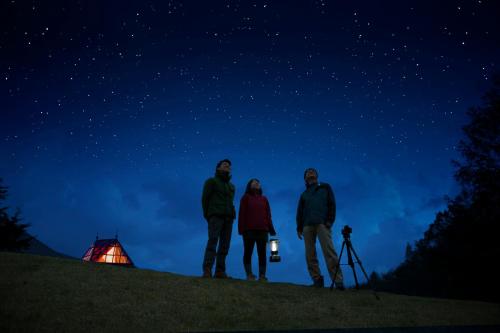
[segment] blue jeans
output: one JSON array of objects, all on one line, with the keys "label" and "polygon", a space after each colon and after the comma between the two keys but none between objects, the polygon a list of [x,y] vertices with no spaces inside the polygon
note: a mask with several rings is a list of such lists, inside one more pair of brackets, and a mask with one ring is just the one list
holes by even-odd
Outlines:
[{"label": "blue jeans", "polygon": [[225,260],[229,250],[233,225],[233,219],[229,217],[225,217],[211,216],[208,221],[208,239],[205,251],[203,265],[203,269],[212,269],[214,262],[216,262],[216,272],[225,272],[226,270]]}]

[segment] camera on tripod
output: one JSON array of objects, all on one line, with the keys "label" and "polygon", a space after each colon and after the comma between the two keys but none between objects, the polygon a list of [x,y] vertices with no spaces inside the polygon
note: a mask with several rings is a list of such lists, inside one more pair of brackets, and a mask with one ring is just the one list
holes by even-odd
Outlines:
[{"label": "camera on tripod", "polygon": [[351,233],[352,233],[352,228],[347,225],[345,225],[341,232],[344,237],[345,238],[349,238]]},{"label": "camera on tripod", "polygon": [[[352,232],[352,228],[345,224],[341,232],[344,238],[341,249],[337,264],[335,268],[335,272],[331,286],[329,290],[333,290],[333,287],[336,280],[337,274],[340,271],[341,259],[345,248],[348,258],[348,264],[351,268],[353,272],[356,288],[359,289],[359,285],[357,276],[355,268],[355,262],[359,265],[367,281],[368,285],[370,284],[370,280],[360,260],[353,247],[351,241],[350,236]],[[379,300],[377,293],[373,290],[375,297]]]}]

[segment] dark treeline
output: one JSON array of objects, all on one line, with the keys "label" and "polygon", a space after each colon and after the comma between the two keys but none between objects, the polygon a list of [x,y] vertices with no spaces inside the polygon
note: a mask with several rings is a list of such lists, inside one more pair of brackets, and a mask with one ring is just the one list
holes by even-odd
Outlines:
[{"label": "dark treeline", "polygon": [[[8,215],[8,206],[0,207],[0,250],[17,251],[23,250],[28,248],[32,240],[31,236],[27,235],[26,229],[30,225],[28,224],[21,223],[20,212],[19,208],[13,216]],[[7,187],[3,186],[3,181],[0,177],[0,206],[7,197]]]},{"label": "dark treeline", "polygon": [[371,285],[380,290],[416,295],[493,301],[500,302],[500,282],[496,270],[500,261],[500,102],[500,75],[496,75],[492,89],[483,96],[483,106],[468,109],[469,122],[463,129],[464,137],[459,143],[458,148],[461,155],[461,161],[451,161],[456,169],[454,176],[461,188],[461,192],[454,198],[447,197],[447,208],[436,215],[435,219],[421,239],[412,246],[407,245],[405,261],[393,270],[381,276],[373,272],[370,278]]}]

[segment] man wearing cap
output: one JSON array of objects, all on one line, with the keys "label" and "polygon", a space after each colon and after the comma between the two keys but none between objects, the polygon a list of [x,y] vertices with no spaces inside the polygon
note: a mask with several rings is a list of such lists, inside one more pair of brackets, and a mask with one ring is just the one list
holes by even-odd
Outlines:
[{"label": "man wearing cap", "polygon": [[229,278],[226,273],[225,260],[229,250],[233,224],[236,214],[233,202],[235,191],[234,185],[230,182],[231,176],[231,162],[227,159],[217,162],[215,176],[206,180],[204,185],[202,197],[202,205],[204,217],[208,223],[208,239],[206,247],[202,269],[203,269],[203,277],[209,278],[212,277],[212,268],[215,261],[216,263],[214,278]]},{"label": "man wearing cap", "polygon": [[316,250],[316,238],[318,238],[326,263],[331,279],[335,278],[335,285],[337,289],[344,290],[343,281],[343,276],[340,268],[335,276],[335,272],[338,262],[338,256],[334,249],[331,234],[331,229],[336,217],[336,206],[334,193],[330,185],[326,183],[318,183],[318,172],[313,168],[307,168],[304,173],[304,177],[306,189],[300,197],[298,205],[296,218],[297,228],[297,233],[300,240],[304,239],[306,260],[309,273],[314,282],[313,286],[321,288],[324,287],[324,279],[320,271]]}]

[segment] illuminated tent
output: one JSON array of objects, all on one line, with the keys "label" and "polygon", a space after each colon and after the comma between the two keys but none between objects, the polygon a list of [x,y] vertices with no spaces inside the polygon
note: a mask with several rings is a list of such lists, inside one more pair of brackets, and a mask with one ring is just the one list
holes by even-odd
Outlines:
[{"label": "illuminated tent", "polygon": [[97,239],[88,250],[87,250],[82,258],[83,261],[105,263],[133,267],[134,265],[131,259],[126,252],[123,247],[120,243],[117,238],[112,239]]}]

